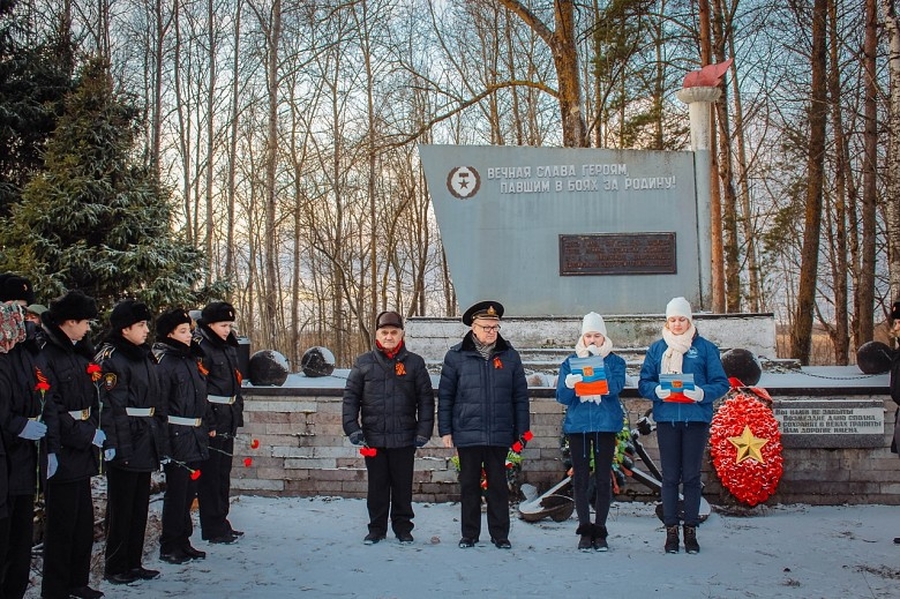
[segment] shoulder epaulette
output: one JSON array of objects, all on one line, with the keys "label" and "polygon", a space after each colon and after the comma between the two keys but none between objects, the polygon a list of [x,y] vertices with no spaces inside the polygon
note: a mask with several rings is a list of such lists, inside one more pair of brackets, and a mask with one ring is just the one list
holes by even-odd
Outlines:
[{"label": "shoulder epaulette", "polygon": [[97,353],[95,357],[95,362],[99,363],[103,361],[111,358],[115,352],[116,348],[111,344],[104,344]]}]

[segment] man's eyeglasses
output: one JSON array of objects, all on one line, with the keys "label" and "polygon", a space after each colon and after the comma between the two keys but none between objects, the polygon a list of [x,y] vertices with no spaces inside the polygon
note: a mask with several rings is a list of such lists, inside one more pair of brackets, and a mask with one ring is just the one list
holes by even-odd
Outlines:
[{"label": "man's eyeglasses", "polygon": [[498,325],[487,326],[481,325],[476,323],[475,326],[479,327],[481,329],[485,332],[497,332],[499,331],[501,327],[498,323]]}]

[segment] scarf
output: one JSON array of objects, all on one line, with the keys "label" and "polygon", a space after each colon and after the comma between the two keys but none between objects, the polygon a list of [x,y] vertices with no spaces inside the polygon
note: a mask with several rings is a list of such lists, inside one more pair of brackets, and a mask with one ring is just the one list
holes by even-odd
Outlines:
[{"label": "scarf", "polygon": [[660,372],[663,374],[676,373],[683,373],[683,355],[690,349],[696,330],[692,322],[690,328],[681,335],[676,335],[667,328],[663,327],[663,338],[668,346],[667,350],[663,353]]},{"label": "scarf", "polygon": [[[609,337],[604,336],[604,341],[602,345],[596,348],[596,349],[600,356],[604,358],[607,357],[613,348],[613,343]],[[575,351],[578,357],[583,358],[587,357],[592,354],[589,349],[583,343],[583,336],[579,338],[579,339],[575,347]]]},{"label": "scarf", "polygon": [[375,342],[376,348],[384,354],[389,360],[393,360],[403,347],[403,339],[401,339],[397,346],[391,351],[385,348],[381,343],[376,340]]},{"label": "scarf", "polygon": [[476,351],[487,361],[490,357],[496,345],[496,342],[488,345],[482,344],[473,333],[472,338]]}]

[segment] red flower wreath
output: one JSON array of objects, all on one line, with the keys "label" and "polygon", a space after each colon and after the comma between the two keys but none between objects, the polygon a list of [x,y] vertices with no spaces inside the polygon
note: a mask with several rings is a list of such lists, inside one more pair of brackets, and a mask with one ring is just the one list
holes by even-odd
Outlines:
[{"label": "red flower wreath", "polygon": [[722,403],[712,421],[710,429],[710,452],[717,475],[725,488],[739,501],[752,507],[767,500],[775,491],[783,472],[782,448],[779,427],[770,407],[771,399],[765,389],[744,387],[739,381],[733,378],[731,395]]}]

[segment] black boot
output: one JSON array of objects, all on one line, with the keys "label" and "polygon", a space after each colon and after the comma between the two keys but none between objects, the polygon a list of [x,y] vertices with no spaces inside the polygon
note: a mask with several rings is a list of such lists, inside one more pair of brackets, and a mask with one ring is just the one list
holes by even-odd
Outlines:
[{"label": "black boot", "polygon": [[608,551],[608,545],[607,540],[608,532],[605,525],[594,524],[593,550],[599,552],[604,552]]},{"label": "black boot", "polygon": [[665,553],[679,553],[679,529],[678,525],[666,526],[666,532]]},{"label": "black boot", "polygon": [[684,531],[684,541],[685,551],[689,554],[697,554],[701,550],[696,537],[696,526],[684,525],[683,529]]},{"label": "black boot", "polygon": [[576,531],[576,535],[580,535],[580,539],[578,545],[578,549],[581,551],[587,552],[592,550],[593,538],[593,526],[590,524],[580,524]]}]

